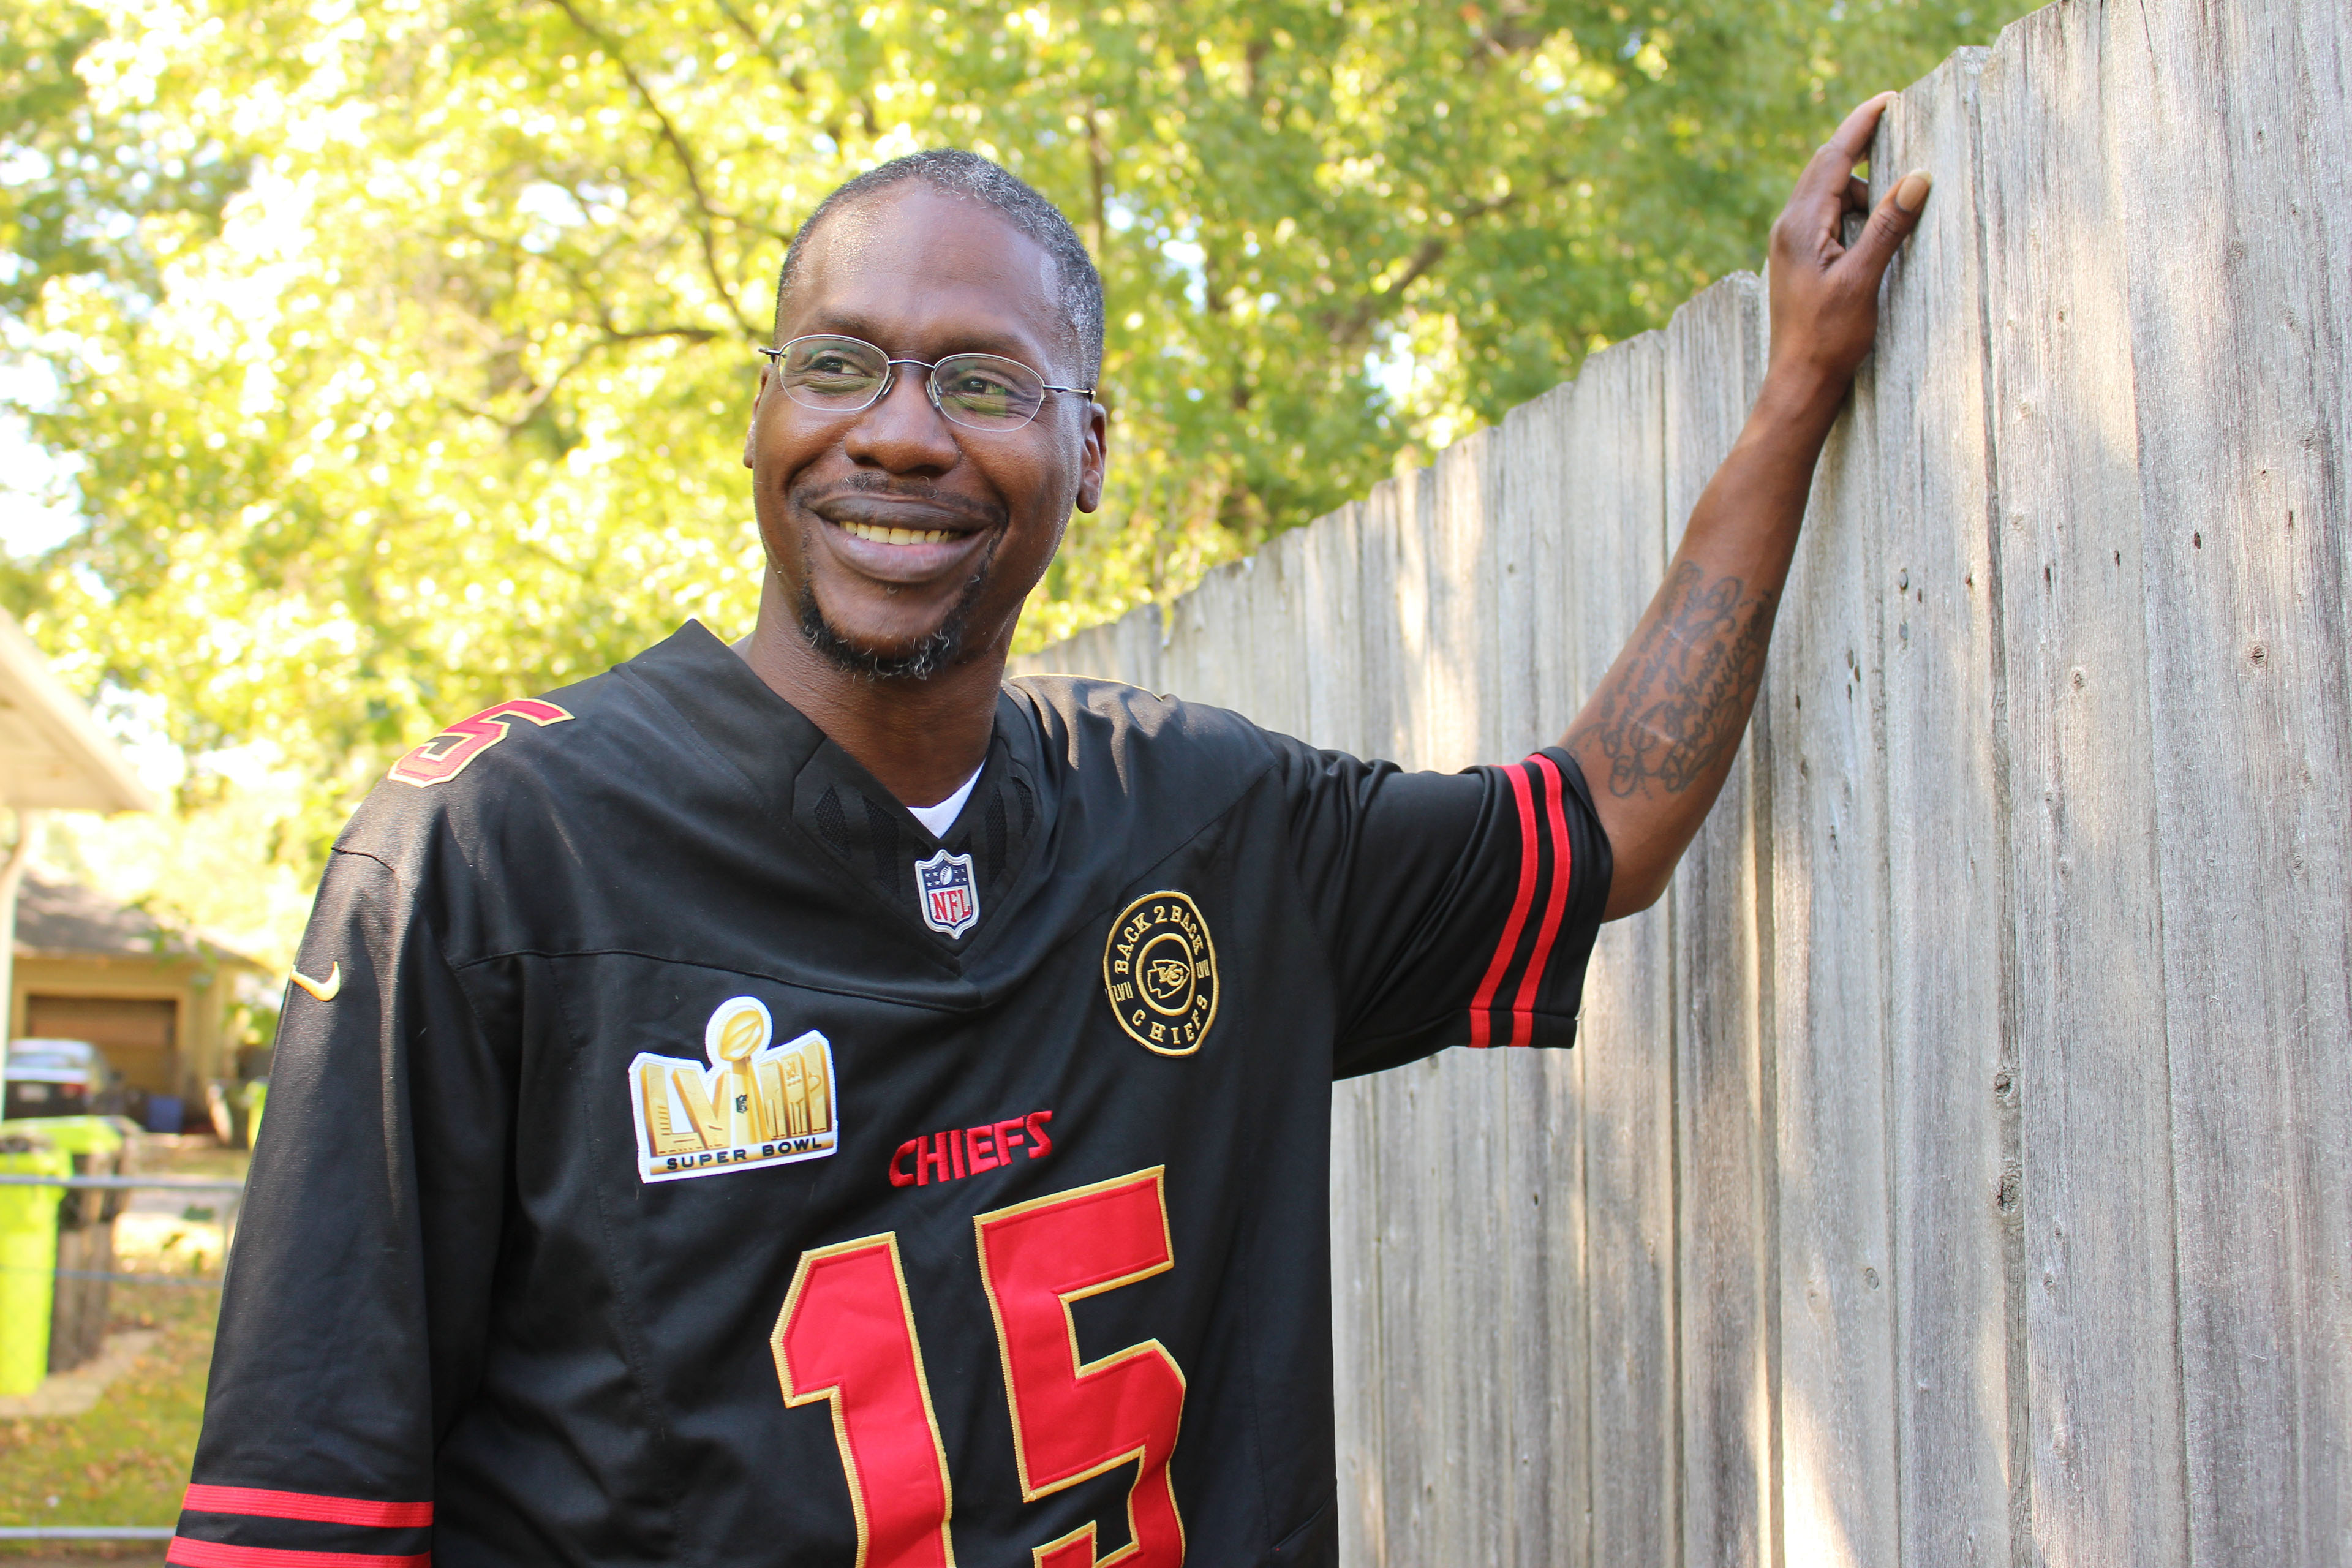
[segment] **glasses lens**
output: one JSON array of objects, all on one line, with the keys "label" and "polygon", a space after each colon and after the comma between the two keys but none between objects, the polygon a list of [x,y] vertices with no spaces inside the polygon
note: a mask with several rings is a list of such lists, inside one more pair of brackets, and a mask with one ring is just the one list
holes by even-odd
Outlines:
[{"label": "glasses lens", "polygon": [[781,365],[781,382],[787,395],[804,406],[829,411],[853,411],[872,403],[888,374],[887,358],[877,348],[856,339],[834,337],[806,337],[787,343]]},{"label": "glasses lens", "polygon": [[990,430],[1009,430],[1024,426],[1034,417],[1045,398],[1043,378],[1020,363],[991,354],[955,354],[937,363],[930,380],[941,411],[950,419],[971,427]]}]

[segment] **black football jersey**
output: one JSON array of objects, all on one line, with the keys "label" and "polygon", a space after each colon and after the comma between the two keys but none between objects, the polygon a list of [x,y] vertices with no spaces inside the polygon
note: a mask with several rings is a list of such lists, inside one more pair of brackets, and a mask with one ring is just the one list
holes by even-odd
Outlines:
[{"label": "black football jersey", "polygon": [[693,626],[604,677],[467,719],[403,758],[336,842],[286,1002],[267,1116],[230,1267],[194,1476],[168,1561],[193,1568],[377,1564],[811,1564],[849,1568],[1328,1563],[1336,1557],[1327,1198],[1330,1082],[1458,1045],[1567,1047],[1610,876],[1609,852],[1576,765],[1559,751],[1458,774],[1409,773],[1272,735],[1234,714],[1101,681],[1025,678],[1005,685],[978,785],[941,840],[708,631]]}]

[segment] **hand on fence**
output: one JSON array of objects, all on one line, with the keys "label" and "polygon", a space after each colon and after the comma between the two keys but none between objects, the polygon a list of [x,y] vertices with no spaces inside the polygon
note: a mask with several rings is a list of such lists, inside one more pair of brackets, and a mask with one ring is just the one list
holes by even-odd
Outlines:
[{"label": "hand on fence", "polygon": [[[1872,213],[1866,186],[1853,172],[1867,153],[1881,117],[1896,95],[1884,92],[1854,109],[1809,163],[1771,233],[1769,268],[1771,322],[1770,369],[1777,379],[1800,378],[1806,393],[1839,402],[1875,337],[1880,282],[1898,247],[1916,226],[1927,196],[1931,177],[1923,170],[1906,174]],[[1870,211],[1864,229],[1850,247],[1843,238],[1847,216]]]},{"label": "hand on fence", "polygon": [[1605,919],[1634,913],[1656,900],[1724,784],[1759,693],[1773,617],[1792,557],[1822,446],[1875,333],[1878,288],[1894,253],[1916,224],[1929,185],[1925,173],[1906,174],[1849,247],[1843,235],[1849,214],[1867,210],[1867,189],[1853,175],[1893,94],[1859,106],[1806,168],[1773,231],[1770,261],[1771,350],[1767,381],[1747,426],[1694,507],[1663,587],[1563,742],[1594,788],[1595,806],[1612,846],[1614,870]]}]

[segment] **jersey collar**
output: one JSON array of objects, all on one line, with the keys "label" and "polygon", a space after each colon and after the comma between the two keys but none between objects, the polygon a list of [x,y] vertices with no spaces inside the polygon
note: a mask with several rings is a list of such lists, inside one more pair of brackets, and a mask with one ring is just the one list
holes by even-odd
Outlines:
[{"label": "jersey collar", "polygon": [[[1037,728],[1025,706],[1002,691],[986,759],[971,797],[944,839],[935,837],[855,759],[761,679],[740,656],[696,620],[628,663],[625,669],[660,695],[749,785],[772,819],[785,824],[895,929],[953,971],[983,947],[1024,899],[1024,875],[1046,831],[1050,805],[1040,786]],[[970,857],[979,907],[977,922],[952,938],[931,929],[922,919],[917,864],[941,851]]]}]

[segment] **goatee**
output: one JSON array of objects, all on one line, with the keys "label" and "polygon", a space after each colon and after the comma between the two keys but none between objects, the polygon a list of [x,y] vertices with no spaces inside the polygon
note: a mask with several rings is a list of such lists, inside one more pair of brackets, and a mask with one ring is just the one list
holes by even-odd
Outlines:
[{"label": "goatee", "polygon": [[910,647],[898,652],[886,653],[860,647],[845,638],[826,621],[810,584],[803,583],[796,609],[801,629],[810,647],[842,671],[869,679],[927,679],[959,661],[962,652],[964,631],[984,585],[994,551],[992,544],[952,607],[938,626]]}]

